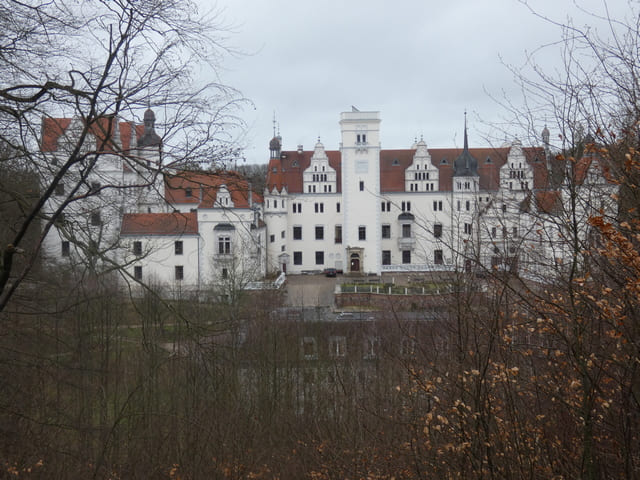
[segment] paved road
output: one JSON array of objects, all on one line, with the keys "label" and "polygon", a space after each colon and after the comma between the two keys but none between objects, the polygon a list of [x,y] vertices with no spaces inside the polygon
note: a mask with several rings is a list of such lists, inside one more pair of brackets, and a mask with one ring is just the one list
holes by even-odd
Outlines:
[{"label": "paved road", "polygon": [[335,278],[328,278],[323,275],[292,275],[287,277],[287,299],[286,301],[288,306],[325,307],[334,307],[334,293],[336,283],[342,281],[341,275]]}]

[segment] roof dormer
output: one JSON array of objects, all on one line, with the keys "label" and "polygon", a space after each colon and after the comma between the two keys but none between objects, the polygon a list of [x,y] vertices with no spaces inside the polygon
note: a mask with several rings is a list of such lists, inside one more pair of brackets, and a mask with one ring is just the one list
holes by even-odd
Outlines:
[{"label": "roof dormer", "polygon": [[218,189],[214,206],[218,208],[234,208],[234,204],[232,200],[230,192],[225,184],[222,184]]}]

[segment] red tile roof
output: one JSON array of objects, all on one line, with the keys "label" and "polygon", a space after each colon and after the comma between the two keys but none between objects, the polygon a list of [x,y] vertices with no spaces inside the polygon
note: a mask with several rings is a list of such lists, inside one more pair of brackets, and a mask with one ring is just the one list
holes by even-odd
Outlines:
[{"label": "red tile roof", "polygon": [[187,235],[198,234],[197,212],[182,213],[176,212],[174,213],[158,213],[126,214],[122,217],[121,235]]},{"label": "red tile roof", "polygon": [[[279,191],[285,186],[290,193],[301,193],[303,189],[303,173],[305,169],[309,167],[314,151],[304,151],[300,153],[296,151],[281,152],[281,157],[277,159],[271,159],[268,168],[267,185],[270,192],[274,187]],[[325,151],[329,161],[329,165],[337,171],[337,193],[341,192],[341,155],[339,151]]]},{"label": "red tile roof", "polygon": [[[303,193],[303,172],[309,165],[313,151],[284,151],[279,158],[270,160],[268,169],[267,186],[270,192],[274,187],[279,191],[286,186],[288,193]],[[400,149],[396,150],[380,150],[380,187],[382,193],[393,192],[403,192],[405,188],[405,171],[413,161],[415,149]],[[480,188],[484,190],[495,190],[499,189],[500,169],[506,162],[509,148],[473,148],[468,150],[478,161],[478,172],[480,176]],[[439,171],[439,191],[448,191],[452,190],[453,164],[456,158],[462,153],[462,149],[446,149],[429,149],[432,163]],[[534,169],[534,188],[547,188],[546,156],[543,149],[536,147],[523,148],[527,161]],[[337,191],[341,192],[341,155],[339,151],[326,151],[330,164],[337,172]]]},{"label": "red tile roof", "polygon": [[[69,118],[43,118],[42,124],[41,141],[40,147],[42,152],[53,152],[57,151],[58,145],[58,140],[65,132],[73,120]],[[96,149],[100,148],[104,151],[114,151],[113,141],[111,139],[115,130],[115,116],[106,116],[95,120],[91,125],[89,129],[90,133],[95,136],[98,142]],[[118,126],[122,151],[129,151],[132,147],[131,143],[132,133],[132,123],[126,122],[119,122]],[[135,125],[136,138],[140,138],[144,130],[144,125]]]},{"label": "red tile roof", "polygon": [[562,199],[561,192],[557,191],[540,191],[535,193],[536,204],[539,211],[543,213],[558,213],[562,208]]},{"label": "red tile roof", "polygon": [[[193,172],[185,171],[165,176],[165,196],[167,201],[172,204],[192,204],[194,208],[212,208],[215,202],[218,190],[224,184],[229,192],[235,208],[249,208],[249,182],[238,173],[233,171],[215,172]],[[262,196],[256,192],[252,191],[252,203],[262,203]]]}]

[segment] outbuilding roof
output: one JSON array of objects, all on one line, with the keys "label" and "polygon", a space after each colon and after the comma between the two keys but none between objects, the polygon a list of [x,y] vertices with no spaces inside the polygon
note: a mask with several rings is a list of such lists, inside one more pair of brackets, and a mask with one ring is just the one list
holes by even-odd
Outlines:
[{"label": "outbuilding roof", "polygon": [[133,235],[137,236],[152,235],[194,235],[198,234],[197,212],[193,212],[185,213],[175,212],[173,213],[155,213],[127,214],[123,215],[121,230],[121,235]]},{"label": "outbuilding roof", "polygon": [[195,208],[213,208],[221,188],[225,185],[235,208],[250,208],[249,198],[251,194],[251,203],[262,203],[262,196],[251,189],[248,181],[239,173],[232,171],[206,172],[182,171],[174,174],[165,176],[165,196],[167,201],[172,204],[191,204]]}]

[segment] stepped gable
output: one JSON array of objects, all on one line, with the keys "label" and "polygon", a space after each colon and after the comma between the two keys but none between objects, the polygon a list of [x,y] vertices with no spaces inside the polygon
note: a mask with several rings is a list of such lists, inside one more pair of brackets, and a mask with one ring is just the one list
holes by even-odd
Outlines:
[{"label": "stepped gable", "polygon": [[[225,184],[235,208],[249,208],[249,182],[238,173],[233,171],[215,172],[200,172],[184,171],[165,176],[165,194],[167,202],[171,204],[193,204],[194,208],[213,208],[220,187]],[[262,196],[256,192],[252,191],[252,203],[262,203]]]},{"label": "stepped gable", "polygon": [[[305,169],[309,167],[314,151],[286,151],[281,153],[280,158],[272,158],[269,163],[267,179],[267,187],[270,192],[275,188],[280,192],[284,186],[289,193],[303,193],[303,173]],[[332,151],[324,150],[329,160],[329,165],[336,170],[336,181],[337,193],[341,193],[341,153],[338,151]]]},{"label": "stepped gable", "polygon": [[173,213],[156,213],[124,214],[122,220],[121,235],[183,235],[198,234],[197,212],[193,212],[185,213],[175,212]]}]

